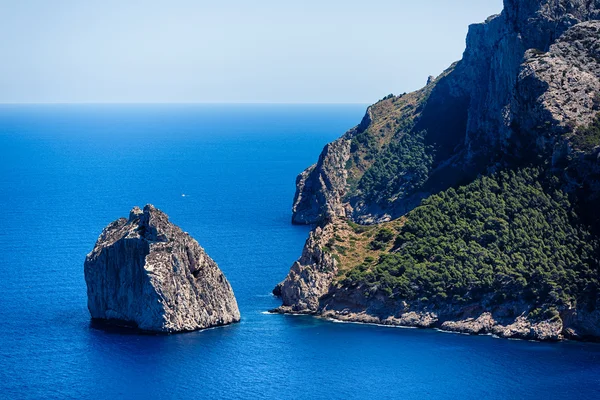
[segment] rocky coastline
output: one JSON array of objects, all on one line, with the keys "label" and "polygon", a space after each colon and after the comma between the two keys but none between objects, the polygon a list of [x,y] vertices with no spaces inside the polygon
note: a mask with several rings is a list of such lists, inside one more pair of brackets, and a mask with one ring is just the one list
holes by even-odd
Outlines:
[{"label": "rocky coastline", "polygon": [[[281,306],[268,312],[275,314],[292,315],[308,315],[336,322],[354,323],[372,325],[408,328],[429,329],[435,329],[440,331],[473,335],[492,335],[500,338],[536,341],[547,341],[551,342],[567,340],[599,342],[598,332],[580,334],[576,328],[568,325],[560,318],[552,320],[536,321],[530,321],[524,314],[511,321],[505,322],[497,321],[490,312],[485,312],[476,317],[469,317],[453,319],[442,318],[434,312],[422,311],[411,311],[399,315],[383,317],[369,314],[367,311],[353,312],[347,310],[339,311],[328,310],[313,312],[309,310],[295,310],[291,307]],[[592,315],[595,321],[600,320],[600,315]],[[566,312],[564,318],[573,318]],[[577,314],[573,310],[572,314]]]}]

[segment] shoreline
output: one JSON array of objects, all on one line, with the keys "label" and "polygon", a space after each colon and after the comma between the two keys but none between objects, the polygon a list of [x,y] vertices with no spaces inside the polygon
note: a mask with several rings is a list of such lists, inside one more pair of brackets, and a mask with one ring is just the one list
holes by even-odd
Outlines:
[{"label": "shoreline", "polygon": [[[459,334],[469,336],[490,336],[497,339],[518,340],[523,341],[545,343],[573,342],[600,343],[600,338],[594,337],[579,337],[566,335],[562,325],[562,321],[541,321],[534,324],[521,316],[516,318],[514,324],[502,325],[494,321],[489,313],[483,313],[479,318],[471,318],[451,320],[449,319],[441,321],[437,319],[429,325],[422,324],[422,319],[413,320],[414,316],[424,316],[415,312],[404,314],[399,318],[389,317],[382,322],[381,318],[364,313],[358,314],[354,313],[342,314],[330,311],[321,312],[313,312],[309,310],[301,311],[288,311],[284,306],[264,312],[273,315],[309,316],[333,323],[369,325],[378,327],[408,329],[427,329],[449,334]],[[482,319],[489,323],[477,329],[473,329],[473,325],[482,324]],[[407,322],[406,314],[414,323],[402,323],[401,321]],[[514,325],[518,325],[522,329],[515,329]],[[554,328],[550,333],[548,328]]]}]

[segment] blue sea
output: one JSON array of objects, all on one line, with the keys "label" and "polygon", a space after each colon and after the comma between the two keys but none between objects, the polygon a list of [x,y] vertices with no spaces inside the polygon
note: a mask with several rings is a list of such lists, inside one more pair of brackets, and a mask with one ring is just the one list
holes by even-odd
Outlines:
[{"label": "blue sea", "polygon": [[[336,323],[305,316],[270,315],[264,312],[280,304],[270,293],[299,255],[310,228],[290,225],[295,175],[316,160],[323,146],[360,121],[366,107],[361,105],[1,105],[0,110],[0,399],[32,398],[125,398],[370,399],[600,399],[600,345],[588,343],[539,343],[443,333],[435,331]],[[110,222],[149,202],[166,212],[174,222],[195,237],[226,274],[234,289],[242,314],[241,323],[217,329],[167,336],[143,335],[121,330],[103,330],[90,325],[82,263],[104,227]]]}]

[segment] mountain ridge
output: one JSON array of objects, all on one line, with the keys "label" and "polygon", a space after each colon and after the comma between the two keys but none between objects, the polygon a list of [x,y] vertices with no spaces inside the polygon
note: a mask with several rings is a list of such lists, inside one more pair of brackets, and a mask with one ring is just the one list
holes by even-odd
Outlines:
[{"label": "mountain ridge", "polygon": [[[549,84],[542,68],[545,62],[560,70],[560,60],[540,59],[569,27],[599,17],[600,3],[585,1],[505,1],[505,10],[483,23],[470,25],[463,59],[457,62],[422,89],[412,93],[385,98],[369,107],[361,123],[347,132],[339,139],[326,146],[318,162],[298,176],[297,192],[294,200],[292,222],[300,224],[315,224],[331,216],[348,217],[360,223],[373,223],[397,218],[417,205],[422,198],[459,183],[471,181],[480,173],[488,172],[506,161],[497,159],[499,155],[521,157],[530,139],[525,133],[534,131],[537,126],[551,125],[553,137],[546,143],[535,144],[539,152],[552,152],[560,135],[567,133],[571,126],[581,126],[592,122],[593,97],[581,97],[576,105],[560,104],[557,108],[531,97]],[[402,190],[406,182],[399,182],[389,201],[379,204],[364,199],[365,191],[358,187],[364,175],[389,147],[404,135],[412,135],[421,131],[427,131],[424,140],[428,155],[433,158],[431,166],[416,165],[417,170],[427,169],[425,181],[407,192]],[[581,85],[577,92],[600,91],[599,76],[578,70],[569,72],[568,83]],[[553,96],[550,100],[568,102],[573,92],[568,88],[554,87],[548,93]],[[596,51],[592,49],[589,57],[597,66]],[[523,6],[530,3],[538,4],[537,10]]]}]

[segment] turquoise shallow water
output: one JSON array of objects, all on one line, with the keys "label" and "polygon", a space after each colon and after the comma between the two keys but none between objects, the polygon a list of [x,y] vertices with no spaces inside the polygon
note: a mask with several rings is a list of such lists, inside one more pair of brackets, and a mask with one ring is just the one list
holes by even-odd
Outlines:
[{"label": "turquoise shallow water", "polygon": [[[570,342],[555,344],[505,340],[418,330],[334,323],[308,317],[268,315],[263,312],[280,304],[269,293],[300,253],[309,228],[290,225],[290,210],[296,174],[316,160],[322,146],[361,120],[365,107],[354,105],[222,105],[0,106],[0,383],[0,398],[233,398],[295,398],[506,399],[600,398],[600,345]],[[157,336],[100,330],[89,325],[82,263],[105,224],[128,213],[131,206],[152,203],[167,212],[174,222],[193,235],[219,264],[233,286],[243,316],[241,324],[183,335]]]}]

